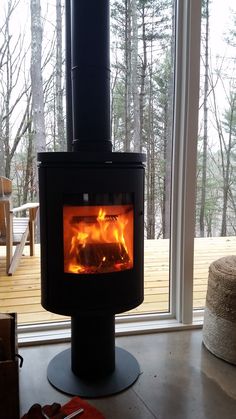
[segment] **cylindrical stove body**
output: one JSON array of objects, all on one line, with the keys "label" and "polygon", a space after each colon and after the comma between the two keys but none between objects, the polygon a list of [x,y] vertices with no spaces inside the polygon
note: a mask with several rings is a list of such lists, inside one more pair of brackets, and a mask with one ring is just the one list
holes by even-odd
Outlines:
[{"label": "cylindrical stove body", "polygon": [[[129,310],[141,304],[143,300],[144,207],[144,169],[142,161],[144,156],[139,154],[113,153],[95,153],[96,160],[93,161],[91,154],[87,155],[88,162],[84,153],[39,153],[40,212],[41,228],[41,300],[44,308],[55,313],[72,316],[80,313],[103,312],[115,314]],[[91,205],[92,210],[106,208],[109,217],[103,221],[110,230],[116,222],[112,220],[118,215],[117,208],[125,208],[121,217],[122,221],[128,209],[132,208],[133,219],[131,228],[127,225],[128,237],[123,247],[130,246],[130,264],[123,248],[120,258],[125,260],[123,265],[116,255],[119,241],[111,246],[115,251],[115,256],[110,256],[110,243],[106,243],[98,246],[100,252],[101,247],[105,249],[105,255],[100,259],[105,268],[96,270],[90,268],[81,272],[78,266],[75,271],[68,271],[65,267],[66,252],[65,241],[65,236],[71,225],[66,224],[63,215],[68,207],[73,213],[70,221],[74,230],[73,220],[81,217],[80,209],[87,209]],[[97,247],[89,243],[89,251]],[[114,258],[114,269],[110,269],[111,262]],[[93,255],[91,259],[93,264],[97,257]],[[72,238],[71,246],[78,239]],[[84,246],[81,254],[84,259]],[[108,238],[106,241],[113,241]]]}]

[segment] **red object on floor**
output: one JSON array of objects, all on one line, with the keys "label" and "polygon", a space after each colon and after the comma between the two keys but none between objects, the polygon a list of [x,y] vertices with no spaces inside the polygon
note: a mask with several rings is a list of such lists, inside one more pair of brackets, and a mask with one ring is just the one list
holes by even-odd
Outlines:
[{"label": "red object on floor", "polygon": [[94,407],[84,400],[79,397],[75,397],[71,399],[71,400],[61,407],[59,403],[54,403],[51,405],[44,405],[43,407],[37,403],[31,406],[27,414],[23,415],[21,419],[43,419],[43,415],[42,411],[47,414],[50,419],[61,419],[67,415],[72,413],[81,408],[83,408],[84,412],[73,417],[80,419],[105,419],[105,416]]},{"label": "red object on floor", "polygon": [[74,417],[80,419],[105,419],[105,416],[94,407],[85,400],[80,398],[81,397],[74,397],[68,402],[64,405],[62,406],[61,411],[62,411],[68,415],[79,409],[79,408],[83,408],[84,410],[83,414],[81,414],[77,416]]}]

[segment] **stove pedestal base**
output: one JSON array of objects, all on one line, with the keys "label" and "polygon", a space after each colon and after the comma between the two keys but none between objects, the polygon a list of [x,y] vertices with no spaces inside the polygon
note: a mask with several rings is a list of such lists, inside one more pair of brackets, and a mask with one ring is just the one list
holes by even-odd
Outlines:
[{"label": "stove pedestal base", "polygon": [[[51,361],[48,367],[47,376],[50,383],[60,391],[71,395],[89,398],[93,398],[107,396],[121,392],[131,386],[137,379],[140,374],[140,367],[135,357],[125,350],[121,348],[115,347],[115,367],[114,371],[101,378],[83,379],[74,374],[71,369],[71,349],[68,349],[55,356]],[[96,346],[93,350],[96,351]]]}]

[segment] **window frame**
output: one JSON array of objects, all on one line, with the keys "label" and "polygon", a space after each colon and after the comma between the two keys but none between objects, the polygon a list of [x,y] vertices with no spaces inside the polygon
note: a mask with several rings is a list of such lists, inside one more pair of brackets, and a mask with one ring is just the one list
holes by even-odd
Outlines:
[{"label": "window frame", "polygon": [[201,0],[178,0],[176,11],[176,53],[174,107],[173,146],[173,179],[172,183],[171,246],[171,277],[173,286],[172,301],[172,311],[178,322],[185,324],[193,323],[193,268],[194,246],[195,216],[196,165],[197,159],[198,117],[199,99],[200,57],[201,23]]}]

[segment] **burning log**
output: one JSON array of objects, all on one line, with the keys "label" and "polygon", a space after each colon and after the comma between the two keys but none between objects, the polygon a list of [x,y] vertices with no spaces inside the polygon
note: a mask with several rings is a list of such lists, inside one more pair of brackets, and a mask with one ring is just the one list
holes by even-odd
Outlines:
[{"label": "burning log", "polygon": [[129,256],[125,248],[122,243],[87,243],[86,246],[78,245],[76,252],[76,260],[78,264],[86,273],[105,272],[127,269],[130,262]]},{"label": "burning log", "polygon": [[[81,222],[89,224],[98,224],[98,220],[96,215],[94,216],[90,215],[84,216],[79,216],[75,215],[77,216],[73,216],[70,222],[70,223],[72,226]],[[118,217],[117,215],[107,215],[107,213],[104,217],[104,221],[108,221],[106,222],[113,221],[117,221]]]}]

